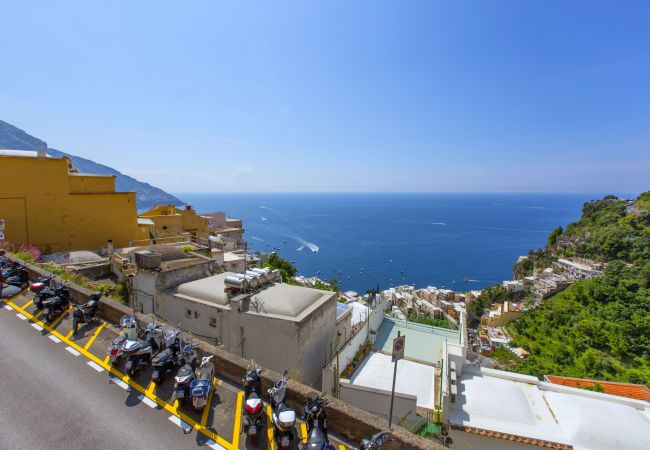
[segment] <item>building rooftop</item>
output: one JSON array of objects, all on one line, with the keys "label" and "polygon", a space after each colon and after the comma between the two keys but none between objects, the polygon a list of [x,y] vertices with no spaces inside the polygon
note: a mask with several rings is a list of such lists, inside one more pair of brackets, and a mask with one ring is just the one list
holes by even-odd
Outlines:
[{"label": "building rooftop", "polygon": [[[309,309],[333,298],[335,293],[320,290],[280,283],[273,283],[255,292],[250,296],[251,302],[249,313],[280,316],[291,319],[300,319],[303,314],[307,313]],[[213,303],[222,306],[228,306],[229,300],[225,290],[224,280],[228,276],[237,275],[229,272],[225,272],[217,275],[182,284],[177,289],[177,294],[187,298]]]},{"label": "building rooftop", "polygon": [[603,393],[629,398],[646,401],[650,402],[650,389],[644,385],[638,384],[625,383],[577,378],[560,376],[546,375],[545,380],[551,383],[578,388],[584,388],[593,386],[599,384],[604,389]]},{"label": "building rooftop", "polygon": [[465,365],[460,378],[458,395],[449,412],[449,420],[451,428],[545,447],[602,450],[619,448],[632,449],[645,449],[650,441],[650,406],[645,402],[621,398],[599,393],[541,382],[535,377]]},{"label": "building rooftop", "polygon": [[[0,149],[0,156],[26,157],[34,157],[34,158],[38,156],[38,152],[33,150],[22,150],[4,149]],[[49,158],[53,158],[49,155],[45,155]]]},{"label": "building rooftop", "polygon": [[461,344],[459,331],[424,325],[397,319],[385,318],[377,331],[377,333],[373,350],[391,354],[393,339],[397,337],[398,330],[401,335],[406,336],[405,357],[431,364],[435,364],[443,358],[445,348],[447,343]]},{"label": "building rooftop", "polygon": [[348,311],[350,310],[350,306],[349,306],[346,304],[341,303],[337,303],[337,313],[336,315],[337,319],[338,319]]},{"label": "building rooftop", "polygon": [[[417,397],[416,406],[430,409],[434,409],[435,398],[434,383],[435,367],[407,360],[400,360],[398,364],[395,391],[400,393],[413,395]],[[374,352],[369,355],[354,373],[350,380],[352,384],[391,392],[392,386],[394,364],[390,356],[382,353]]]}]

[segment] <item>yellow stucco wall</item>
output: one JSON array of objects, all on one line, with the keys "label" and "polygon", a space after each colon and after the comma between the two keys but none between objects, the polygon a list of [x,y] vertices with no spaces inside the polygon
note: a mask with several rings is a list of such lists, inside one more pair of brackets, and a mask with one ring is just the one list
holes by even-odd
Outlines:
[{"label": "yellow stucco wall", "polygon": [[57,158],[0,156],[0,218],[6,218],[5,240],[15,244],[33,244],[45,251],[58,251],[102,248],[111,238],[115,247],[125,247],[133,240],[149,238],[147,227],[138,227],[135,193],[115,193],[113,176],[85,176],[68,173],[68,158]]},{"label": "yellow stucco wall", "polygon": [[192,209],[179,209],[172,205],[159,205],[139,215],[151,219],[155,224],[154,228],[156,237],[175,237],[185,233],[192,233],[202,238],[207,239],[209,234],[208,227],[208,219],[199,215]]}]

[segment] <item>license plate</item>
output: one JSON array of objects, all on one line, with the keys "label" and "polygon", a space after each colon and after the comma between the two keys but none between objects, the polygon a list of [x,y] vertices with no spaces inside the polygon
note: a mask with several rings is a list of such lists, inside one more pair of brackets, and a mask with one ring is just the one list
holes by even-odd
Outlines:
[{"label": "license plate", "polygon": [[255,435],[257,430],[257,429],[255,425],[251,425],[250,427],[249,425],[249,434],[251,435]]},{"label": "license plate", "polygon": [[176,397],[179,398],[184,398],[184,390],[179,390],[181,391],[177,391]]},{"label": "license plate", "polygon": [[283,436],[281,439],[281,446],[284,447],[288,447],[290,444],[290,440],[288,436]]}]

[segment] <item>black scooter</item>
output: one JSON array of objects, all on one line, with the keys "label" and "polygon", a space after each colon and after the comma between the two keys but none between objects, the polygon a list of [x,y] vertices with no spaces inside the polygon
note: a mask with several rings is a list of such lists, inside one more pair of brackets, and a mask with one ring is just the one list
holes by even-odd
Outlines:
[{"label": "black scooter", "polygon": [[67,302],[69,301],[69,297],[70,295],[68,286],[63,285],[59,285],[52,287],[47,287],[39,291],[34,298],[33,303],[38,311],[44,309],[44,301],[55,297],[59,297],[63,299]]},{"label": "black scooter", "polygon": [[46,322],[51,323],[57,316],[61,314],[66,310],[69,305],[69,299],[68,295],[59,295],[46,299],[42,301],[43,309],[43,315],[45,318]]},{"label": "black scooter", "polygon": [[8,277],[4,280],[4,284],[14,286],[19,288],[23,290],[27,288],[29,284],[29,273],[27,269],[21,266],[19,266],[14,270],[12,275]]},{"label": "black scooter", "polygon": [[307,443],[301,448],[304,450],[327,450],[329,446],[327,424],[327,420],[325,410],[326,400],[321,396],[314,398],[309,398],[305,400],[304,420],[307,422],[308,436]]},{"label": "black scooter", "polygon": [[99,310],[99,301],[101,297],[101,292],[96,292],[91,294],[88,302],[84,305],[72,304],[73,308],[72,314],[73,322],[72,331],[73,329],[73,336],[77,334],[80,323],[89,323],[98,319],[97,315]]},{"label": "black scooter", "polygon": [[155,355],[152,360],[152,375],[151,380],[157,384],[159,384],[162,380],[164,375],[173,371],[176,367],[179,361],[178,354],[179,356],[180,346],[178,338],[177,338],[172,345],[166,348]]}]

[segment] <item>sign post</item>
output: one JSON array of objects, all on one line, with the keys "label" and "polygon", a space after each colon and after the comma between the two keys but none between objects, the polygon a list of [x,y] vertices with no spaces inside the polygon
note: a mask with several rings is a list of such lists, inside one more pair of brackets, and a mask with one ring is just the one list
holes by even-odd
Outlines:
[{"label": "sign post", "polygon": [[392,386],[390,407],[389,416],[389,429],[391,428],[392,422],[394,399],[395,387],[397,367],[397,362],[404,357],[405,341],[405,336],[401,336],[400,330],[397,336],[393,341],[392,361],[394,362],[394,370]]}]

